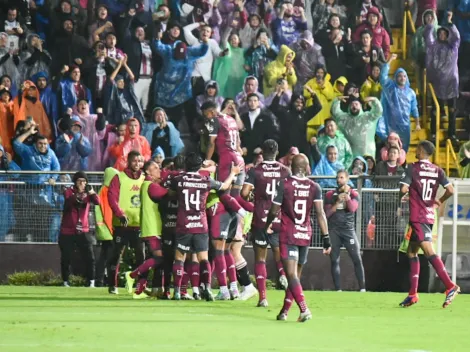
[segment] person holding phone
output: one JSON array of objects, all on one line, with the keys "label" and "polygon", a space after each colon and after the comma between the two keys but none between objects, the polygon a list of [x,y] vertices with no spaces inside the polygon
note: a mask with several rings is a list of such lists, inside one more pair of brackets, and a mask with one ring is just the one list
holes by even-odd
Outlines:
[{"label": "person holding phone", "polygon": [[64,287],[70,287],[69,282],[71,259],[74,248],[77,247],[85,263],[87,280],[89,287],[95,287],[95,261],[93,249],[93,237],[90,233],[88,220],[89,218],[90,204],[99,205],[100,199],[93,189],[88,183],[88,178],[85,172],[79,171],[74,174],[73,179],[73,186],[69,187],[64,190],[64,206],[59,238],[59,246],[61,253],[61,273]]}]

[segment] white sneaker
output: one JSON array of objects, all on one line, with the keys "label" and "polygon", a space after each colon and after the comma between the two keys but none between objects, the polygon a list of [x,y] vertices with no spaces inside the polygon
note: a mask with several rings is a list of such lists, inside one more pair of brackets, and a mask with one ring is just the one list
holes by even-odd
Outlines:
[{"label": "white sneaker", "polygon": [[311,319],[312,318],[312,314],[311,314],[310,310],[307,309],[305,312],[302,313],[301,312],[297,321],[300,322],[304,322]]},{"label": "white sneaker", "polygon": [[88,287],[91,288],[95,288],[95,280],[90,280],[90,283]]},{"label": "white sneaker", "polygon": [[286,276],[285,275],[281,275],[279,278],[279,282],[282,289],[285,290],[288,288],[288,281]]},{"label": "white sneaker", "polygon": [[265,299],[261,300],[259,303],[258,301],[257,307],[268,307],[268,303],[267,299]]},{"label": "white sneaker", "polygon": [[366,291],[366,289],[361,289],[360,291],[361,293],[365,293]]},{"label": "white sneaker", "polygon": [[64,287],[70,287],[69,282],[68,281],[64,281],[63,284]]},{"label": "white sneaker", "polygon": [[251,284],[250,285],[245,287],[243,291],[240,295],[240,300],[246,301],[258,294],[258,292],[256,288]]}]

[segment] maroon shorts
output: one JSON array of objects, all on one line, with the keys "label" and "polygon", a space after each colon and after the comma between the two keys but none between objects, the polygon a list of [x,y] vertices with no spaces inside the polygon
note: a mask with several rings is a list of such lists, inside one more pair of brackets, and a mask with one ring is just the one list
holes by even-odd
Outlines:
[{"label": "maroon shorts", "polygon": [[416,242],[420,243],[424,241],[427,241],[432,242],[432,234],[433,224],[429,224],[414,222],[410,222],[409,225],[411,229],[410,243],[411,242]]},{"label": "maroon shorts", "polygon": [[243,158],[239,155],[235,153],[226,153],[218,157],[219,161],[217,171],[217,180],[224,182],[229,176],[231,172],[232,165],[240,165],[242,170],[238,176],[234,180],[233,184],[240,186],[242,186],[244,182],[245,178],[244,165]]},{"label": "maroon shorts", "polygon": [[161,240],[161,238],[154,236],[152,237],[143,237],[142,240],[145,244],[148,253],[162,249]]}]

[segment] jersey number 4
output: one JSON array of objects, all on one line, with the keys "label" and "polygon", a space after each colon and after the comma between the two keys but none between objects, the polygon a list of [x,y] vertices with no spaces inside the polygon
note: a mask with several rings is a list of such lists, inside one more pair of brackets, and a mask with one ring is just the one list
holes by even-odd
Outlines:
[{"label": "jersey number 4", "polygon": [[193,207],[196,211],[200,211],[200,190],[196,190],[195,193],[190,193],[188,189],[185,189],[181,192],[183,192],[185,199],[185,208],[187,212],[191,209],[191,205],[193,205]]},{"label": "jersey number 4", "polygon": [[419,181],[422,183],[422,199],[425,201],[430,201],[432,198],[433,190],[436,183],[436,180],[430,179],[423,179]]}]

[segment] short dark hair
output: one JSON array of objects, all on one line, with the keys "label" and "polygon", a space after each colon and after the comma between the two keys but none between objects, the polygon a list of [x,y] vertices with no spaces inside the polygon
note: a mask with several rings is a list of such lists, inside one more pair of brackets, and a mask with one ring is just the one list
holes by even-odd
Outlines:
[{"label": "short dark hair", "polygon": [[231,101],[235,106],[236,108],[237,106],[237,105],[234,99],[232,98],[225,98],[225,99],[222,104],[221,106],[221,110],[224,110]]},{"label": "short dark hair", "polygon": [[345,174],[345,176],[349,178],[349,176],[350,176],[348,171],[345,169],[342,169],[338,170],[336,175],[338,176],[340,174]]},{"label": "short dark hair", "polygon": [[329,149],[336,148],[336,149],[338,148],[334,145],[328,145],[326,148],[326,153],[328,153]]},{"label": "short dark hair", "polygon": [[203,162],[203,160],[197,153],[193,152],[191,152],[185,157],[185,161],[186,171],[190,172],[194,172],[198,171],[201,167]]},{"label": "short dark hair", "polygon": [[185,167],[185,158],[183,154],[177,154],[173,159],[174,166],[176,170],[183,170]]},{"label": "short dark hair", "polygon": [[247,102],[250,98],[255,97],[259,100],[259,97],[257,93],[251,93],[247,95]]},{"label": "short dark hair", "polygon": [[150,160],[146,162],[145,161],[143,168],[143,170],[145,173],[152,164],[156,164],[158,167],[158,165],[154,160]]},{"label": "short dark hair", "polygon": [[398,153],[400,153],[400,148],[394,145],[393,145],[388,148],[388,152],[389,152],[393,149],[397,150]]},{"label": "short dark hair", "polygon": [[210,109],[217,109],[218,106],[217,105],[214,101],[207,101],[203,103],[201,107],[201,111],[209,110]]},{"label": "short dark hair", "polygon": [[324,126],[325,126],[330,122],[335,122],[333,123],[337,124],[334,118],[330,117],[324,120]]},{"label": "short dark hair", "polygon": [[[174,162],[174,158],[168,157],[169,158],[165,158],[162,163],[162,168],[164,168],[168,166],[169,165]],[[145,168],[145,165],[144,166]]]},{"label": "short dark hair", "polygon": [[128,162],[134,158],[142,155],[141,154],[139,151],[133,150],[128,153],[127,158]]},{"label": "short dark hair", "polygon": [[47,137],[38,133],[38,134],[35,135],[34,139],[34,143],[38,142],[37,141],[46,139],[47,141]]},{"label": "short dark hair", "polygon": [[264,157],[268,159],[276,157],[276,156],[278,152],[278,144],[275,140],[271,139],[268,139],[264,141],[261,147]]},{"label": "short dark hair", "polygon": [[373,36],[371,31],[369,29],[365,29],[361,31],[360,35],[361,39],[363,35],[366,34],[367,34],[372,37]]},{"label": "short dark hair", "polygon": [[428,156],[432,156],[433,155],[435,151],[435,147],[433,143],[432,142],[427,140],[424,140],[419,142],[418,147],[421,147]]}]

